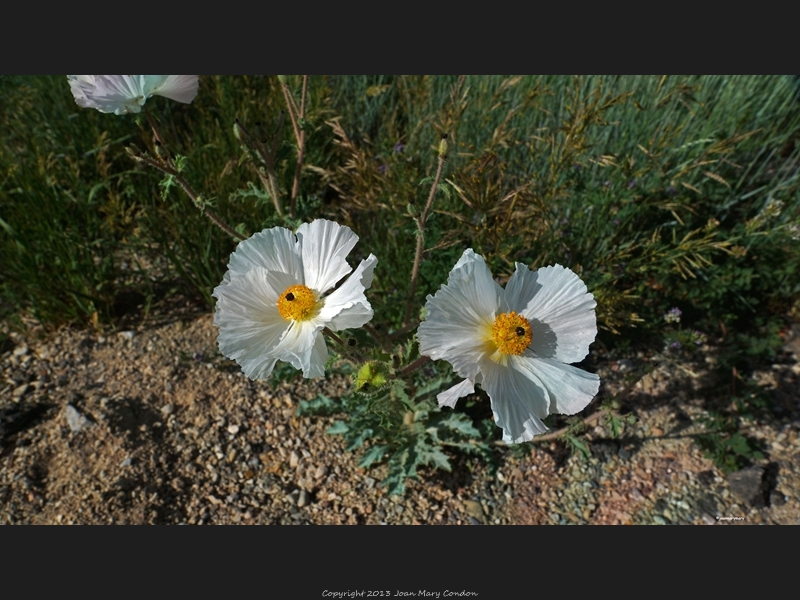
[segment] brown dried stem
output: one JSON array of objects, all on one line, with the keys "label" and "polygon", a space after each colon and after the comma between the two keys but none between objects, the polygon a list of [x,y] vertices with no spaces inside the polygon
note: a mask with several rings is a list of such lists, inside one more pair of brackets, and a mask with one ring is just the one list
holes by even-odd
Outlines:
[{"label": "brown dried stem", "polygon": [[443,170],[446,160],[446,156],[440,155],[437,170],[426,205],[420,217],[415,220],[417,227],[417,240],[415,256],[404,319],[404,325],[410,321],[422,256],[424,243],[424,235],[425,225],[432,206],[435,195]]}]

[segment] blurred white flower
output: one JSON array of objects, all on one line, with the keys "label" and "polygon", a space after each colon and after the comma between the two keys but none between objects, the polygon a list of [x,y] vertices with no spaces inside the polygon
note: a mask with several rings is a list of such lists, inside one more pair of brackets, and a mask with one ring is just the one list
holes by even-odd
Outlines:
[{"label": "blurred white flower", "polygon": [[322,331],[326,327],[333,331],[362,326],[372,318],[373,311],[364,294],[371,284],[377,258],[371,253],[335,291],[324,295],[352,270],[345,258],[358,241],[358,236],[349,228],[327,220],[316,220],[299,226],[295,235],[289,229],[278,227],[265,230],[240,243],[232,254],[224,280],[211,294],[217,299],[214,322],[219,328],[218,345],[224,355],[236,361],[250,379],[264,379],[270,375],[277,360],[289,362],[307,378],[323,376],[328,354]]},{"label": "blurred white flower", "polygon": [[160,95],[184,103],[191,103],[197,95],[199,79],[198,75],[67,75],[72,93],[78,105],[87,108],[94,108],[104,113],[113,113],[119,115],[140,112],[147,99],[154,95]]},{"label": "blurred white flower", "polygon": [[448,361],[463,381],[438,395],[439,405],[453,407],[459,398],[474,392],[474,385],[479,382],[489,395],[496,424],[503,429],[503,440],[509,444],[527,441],[548,430],[542,420],[550,414],[574,414],[585,408],[599,390],[599,376],[564,363],[578,362],[585,357],[597,333],[594,298],[580,278],[570,270],[559,265],[541,268],[535,273],[519,262],[504,290],[495,282],[483,258],[468,248],[451,271],[447,284],[426,300],[427,318],[418,328],[420,354]]}]

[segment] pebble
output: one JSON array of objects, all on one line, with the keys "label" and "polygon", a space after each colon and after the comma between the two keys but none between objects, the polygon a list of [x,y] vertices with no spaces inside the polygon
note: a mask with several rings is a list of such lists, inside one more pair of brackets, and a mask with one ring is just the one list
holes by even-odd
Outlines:
[{"label": "pebble", "polygon": [[76,433],[80,431],[85,427],[92,423],[84,416],[72,405],[68,404],[65,411],[67,423],[72,432]]},{"label": "pebble", "polygon": [[296,468],[299,462],[299,455],[294,451],[290,452],[289,463],[290,468]]},{"label": "pebble", "polygon": [[135,335],[135,332],[131,330],[126,330],[128,331],[120,331],[118,335],[123,338],[129,341],[133,339]]},{"label": "pebble", "polygon": [[30,386],[26,383],[23,384],[15,388],[12,393],[13,398],[17,399],[17,400],[21,398],[28,390]]},{"label": "pebble", "polygon": [[239,431],[239,426],[234,424],[232,424],[227,427],[228,434],[229,432],[232,436],[233,435],[237,434]]}]

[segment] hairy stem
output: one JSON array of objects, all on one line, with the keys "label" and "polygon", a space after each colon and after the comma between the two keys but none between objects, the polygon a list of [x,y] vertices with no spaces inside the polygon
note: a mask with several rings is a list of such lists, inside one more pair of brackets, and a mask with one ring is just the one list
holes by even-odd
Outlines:
[{"label": "hairy stem", "polygon": [[324,333],[340,346],[345,349],[346,345],[345,342],[335,333],[327,327],[323,329]]},{"label": "hairy stem", "polygon": [[426,356],[421,356],[412,363],[401,370],[399,373],[402,377],[414,371],[422,365],[432,359]]}]

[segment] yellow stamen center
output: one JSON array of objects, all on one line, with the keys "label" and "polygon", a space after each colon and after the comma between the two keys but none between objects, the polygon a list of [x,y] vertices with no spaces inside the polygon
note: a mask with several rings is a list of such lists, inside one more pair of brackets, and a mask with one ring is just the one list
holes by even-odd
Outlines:
[{"label": "yellow stamen center", "polygon": [[323,304],[322,302],[318,300],[314,292],[309,288],[303,285],[293,285],[288,288],[279,296],[277,304],[278,309],[281,316],[288,321],[294,320],[299,321],[307,320],[316,316]]},{"label": "yellow stamen center", "polygon": [[528,347],[532,340],[532,333],[530,325],[526,318],[512,311],[513,312],[504,313],[497,316],[491,328],[491,339],[500,353],[508,355],[520,355]]}]

